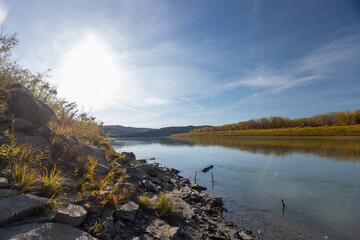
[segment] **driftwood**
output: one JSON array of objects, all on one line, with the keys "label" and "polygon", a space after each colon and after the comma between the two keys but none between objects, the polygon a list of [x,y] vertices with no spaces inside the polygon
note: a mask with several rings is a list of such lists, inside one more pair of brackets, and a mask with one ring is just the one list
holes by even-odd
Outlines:
[{"label": "driftwood", "polygon": [[211,165],[207,167],[202,169],[201,171],[205,173],[207,172],[215,166]]}]

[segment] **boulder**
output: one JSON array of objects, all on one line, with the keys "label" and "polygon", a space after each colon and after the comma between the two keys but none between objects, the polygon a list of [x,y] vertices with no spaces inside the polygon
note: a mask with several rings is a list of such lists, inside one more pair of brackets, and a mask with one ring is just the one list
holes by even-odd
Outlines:
[{"label": "boulder", "polygon": [[0,226],[3,226],[19,220],[25,217],[31,216],[37,213],[39,208],[44,206],[47,203],[48,199],[26,194],[15,196],[14,197],[4,198],[0,200]]},{"label": "boulder", "polygon": [[168,224],[165,222],[159,219],[155,219],[155,220],[151,222],[151,223],[146,229],[146,233],[147,233],[151,236],[156,239],[170,240],[174,239],[178,239],[182,229],[178,227],[173,227]]},{"label": "boulder", "polygon": [[53,130],[47,126],[43,126],[38,129],[38,134],[42,137],[48,142],[55,136],[56,136],[55,132],[53,132]]},{"label": "boulder", "polygon": [[139,208],[139,205],[134,202],[130,201],[125,204],[116,208],[116,217],[122,219],[128,220],[130,221],[134,221],[135,219],[136,214]]},{"label": "boulder", "polygon": [[138,187],[141,180],[138,176],[134,175],[130,175],[126,174],[124,177],[124,180],[122,180],[126,183],[130,183],[131,184],[136,188]]},{"label": "boulder", "polygon": [[142,169],[140,168],[130,167],[126,169],[126,174],[135,176],[141,179],[141,180],[147,178],[148,176],[148,174]]},{"label": "boulder", "polygon": [[46,151],[50,151],[49,147],[45,139],[46,138],[44,138],[40,136],[21,136],[20,138],[19,134],[17,137],[16,135],[16,142],[21,145],[23,144],[30,145],[35,148],[41,150]]},{"label": "boulder", "polygon": [[80,150],[82,155],[87,156],[94,157],[98,162],[98,166],[97,164],[96,170],[100,175],[103,174],[107,173],[110,169],[109,167],[109,163],[106,160],[105,151],[94,146],[86,144],[80,143]]},{"label": "boulder", "polygon": [[142,181],[146,189],[153,192],[157,192],[158,190],[158,186],[155,185],[155,184],[148,180],[144,180]]},{"label": "boulder", "polygon": [[5,178],[0,177],[0,188],[6,188],[8,185],[8,180]]},{"label": "boulder", "polygon": [[34,239],[43,240],[47,239],[56,240],[66,240],[70,239],[75,240],[97,240],[89,234],[79,229],[72,227],[68,225],[57,223],[30,223],[23,225],[5,228],[0,228],[0,233],[1,239],[20,240]]},{"label": "boulder", "polygon": [[130,162],[131,161],[135,161],[136,159],[135,154],[132,152],[123,152],[120,154],[120,158],[118,159],[119,163],[124,163],[126,164]]},{"label": "boulder", "polygon": [[85,220],[87,215],[87,211],[82,207],[77,205],[71,204],[69,204],[66,208],[60,209],[57,211],[54,219],[56,223],[57,222],[67,224],[72,226],[75,227],[79,226]]},{"label": "boulder", "polygon": [[6,100],[8,108],[6,114],[18,118],[22,118],[30,122],[37,128],[41,126],[47,125],[51,119],[56,119],[54,112],[45,104],[38,100],[33,97],[29,90],[28,90],[19,84],[14,84],[6,88]]},{"label": "boulder", "polygon": [[192,183],[191,186],[191,188],[196,190],[199,191],[207,190],[207,188],[203,186],[201,186],[195,183]]},{"label": "boulder", "polygon": [[21,118],[16,118],[12,121],[14,122],[9,123],[10,126],[8,126],[12,128],[16,131],[23,132],[27,132],[26,133],[34,130],[34,128],[33,124],[29,121],[25,120]]},{"label": "boulder", "polygon": [[163,173],[163,170],[156,166],[152,164],[143,164],[138,166],[143,170],[149,175],[153,177],[157,177],[156,176]]}]

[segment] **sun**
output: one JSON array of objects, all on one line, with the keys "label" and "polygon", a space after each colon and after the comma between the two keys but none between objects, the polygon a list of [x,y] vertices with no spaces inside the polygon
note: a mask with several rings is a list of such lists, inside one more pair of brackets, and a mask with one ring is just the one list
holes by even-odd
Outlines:
[{"label": "sun", "polygon": [[75,44],[64,56],[55,72],[56,76],[55,76],[59,91],[60,96],[64,97],[70,101],[74,101],[86,111],[92,110],[96,111],[106,107],[109,101],[114,96],[121,82],[121,74],[116,62],[116,58],[113,52],[109,48],[107,43],[93,35],[88,35]]}]

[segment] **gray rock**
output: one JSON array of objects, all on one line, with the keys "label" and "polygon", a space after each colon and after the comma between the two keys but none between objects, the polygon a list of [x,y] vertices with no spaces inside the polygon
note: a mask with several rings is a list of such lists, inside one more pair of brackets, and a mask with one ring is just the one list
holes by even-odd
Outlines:
[{"label": "gray rock", "polygon": [[26,240],[31,239],[44,240],[48,239],[55,240],[97,240],[89,234],[79,229],[72,227],[68,225],[57,223],[31,223],[29,224],[5,228],[0,228],[0,233],[1,239],[16,240]]},{"label": "gray rock", "polygon": [[5,178],[0,177],[0,188],[6,188],[8,185],[8,180]]},{"label": "gray rock", "polygon": [[150,180],[151,181],[154,183],[159,185],[159,183],[160,185],[162,181],[158,178],[156,177],[151,177]]},{"label": "gray rock", "polygon": [[163,170],[162,170],[158,167],[152,164],[143,164],[139,166],[141,168],[149,175],[153,177],[157,177],[156,176],[163,173]]},{"label": "gray rock", "polygon": [[8,189],[0,189],[0,198],[9,197],[13,196],[17,191]]},{"label": "gray rock", "polygon": [[191,186],[191,188],[196,190],[199,191],[207,190],[207,188],[203,186],[201,186],[195,183],[192,183]]},{"label": "gray rock", "polygon": [[253,238],[245,233],[246,232],[240,232],[239,235],[242,240],[253,240]]},{"label": "gray rock", "polygon": [[0,200],[0,226],[4,226],[16,221],[20,220],[25,217],[31,216],[37,213],[39,208],[44,206],[47,203],[48,199],[31,195],[25,194],[22,195],[20,195],[8,198],[4,198]]},{"label": "gray rock", "polygon": [[118,206],[116,209],[116,217],[122,219],[128,220],[130,221],[134,221],[135,219],[136,214],[139,209],[139,205],[134,202],[130,201],[129,202],[121,206]]},{"label": "gray rock", "polygon": [[42,137],[48,142],[55,136],[56,136],[55,132],[53,132],[53,130],[47,126],[43,126],[39,128],[39,132],[38,132],[41,137]]},{"label": "gray rock", "polygon": [[14,122],[11,122],[9,127],[12,127],[15,131],[24,132],[29,132],[34,130],[34,128],[33,124],[29,121],[25,120],[21,118],[16,118],[12,121]]},{"label": "gray rock", "polygon": [[45,151],[50,151],[49,148],[49,147],[45,139],[46,138],[44,138],[40,136],[26,136],[24,137],[16,137],[16,142],[19,144],[25,144],[30,145],[38,149]]},{"label": "gray rock", "polygon": [[150,181],[148,180],[144,180],[142,181],[146,189],[153,192],[157,192],[158,189],[156,185]]},{"label": "gray rock", "polygon": [[94,146],[80,143],[81,154],[85,156],[88,156],[96,158],[98,162],[98,164],[96,168],[96,170],[98,173],[99,174],[103,174],[107,173],[110,169],[109,167],[109,163],[106,160],[105,151]]},{"label": "gray rock", "polygon": [[159,179],[164,183],[170,183],[171,182],[169,177],[163,174],[158,174],[160,175],[157,175],[158,180]]},{"label": "gray rock", "polygon": [[181,228],[177,227],[173,227],[163,221],[159,219],[154,219],[156,220],[152,221],[150,225],[146,228],[146,232],[153,237],[157,239],[162,239],[166,240],[177,239],[179,236],[181,232]]},{"label": "gray rock", "polygon": [[136,189],[138,187],[141,180],[138,176],[133,175],[129,175],[127,173],[124,177],[124,182],[132,184]]},{"label": "gray rock", "polygon": [[141,180],[147,178],[148,176],[148,174],[141,168],[130,167],[126,169],[126,173],[130,175],[133,175],[141,179]]},{"label": "gray rock", "polygon": [[19,84],[14,84],[6,88],[6,100],[8,107],[6,114],[10,116],[10,115],[17,118],[23,118],[23,119],[31,122],[36,128],[42,126],[46,125],[52,119],[56,119],[54,112],[45,104],[38,100],[34,98],[30,92],[25,88]]},{"label": "gray rock", "polygon": [[54,220],[56,222],[67,224],[76,227],[80,225],[85,220],[87,215],[87,211],[82,207],[77,205],[71,204],[69,204],[66,208],[60,209],[56,211],[56,214]]}]

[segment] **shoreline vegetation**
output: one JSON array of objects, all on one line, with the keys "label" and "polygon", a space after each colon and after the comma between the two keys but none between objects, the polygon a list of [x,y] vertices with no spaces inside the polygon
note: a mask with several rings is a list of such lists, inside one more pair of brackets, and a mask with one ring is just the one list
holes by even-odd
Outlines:
[{"label": "shoreline vegetation", "polygon": [[202,131],[198,129],[188,133],[176,134],[170,136],[174,138],[191,137],[228,137],[232,136],[233,137],[280,137],[360,137],[360,124],[355,125],[343,126],[331,126],[309,127],[277,128],[279,129],[261,129],[239,130],[227,130],[223,131],[219,130],[210,130]]},{"label": "shoreline vegetation", "polygon": [[324,114],[319,114],[306,118],[306,117],[295,119],[291,119],[287,117],[275,117],[271,116],[267,118],[253,119],[236,123],[219,126],[199,128],[184,134],[172,135],[177,137],[184,136],[208,136],[206,135],[215,136],[360,136],[360,110],[356,110],[354,111],[331,112]]}]

